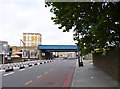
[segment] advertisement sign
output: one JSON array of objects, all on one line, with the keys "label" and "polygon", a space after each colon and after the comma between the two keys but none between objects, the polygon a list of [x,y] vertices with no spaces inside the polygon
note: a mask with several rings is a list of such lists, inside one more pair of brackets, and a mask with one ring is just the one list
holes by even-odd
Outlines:
[{"label": "advertisement sign", "polygon": [[22,58],[29,58],[29,54],[30,56],[29,51],[30,50],[25,49],[23,49],[22,52]]},{"label": "advertisement sign", "polygon": [[30,50],[30,58],[38,58],[38,52],[35,50]]}]

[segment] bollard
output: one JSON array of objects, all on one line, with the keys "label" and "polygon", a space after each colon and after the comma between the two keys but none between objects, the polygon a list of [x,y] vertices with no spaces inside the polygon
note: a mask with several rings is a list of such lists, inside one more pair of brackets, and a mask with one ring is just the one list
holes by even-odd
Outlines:
[{"label": "bollard", "polygon": [[80,66],[82,67],[83,66],[83,62],[80,62]]}]

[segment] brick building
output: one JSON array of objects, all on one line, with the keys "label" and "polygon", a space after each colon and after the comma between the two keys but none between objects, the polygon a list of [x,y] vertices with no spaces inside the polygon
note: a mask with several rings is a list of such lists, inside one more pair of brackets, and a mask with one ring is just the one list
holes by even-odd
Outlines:
[{"label": "brick building", "polygon": [[4,57],[8,52],[8,42],[6,41],[0,41],[0,64],[1,64],[3,60],[3,56],[2,56],[4,53]]},{"label": "brick building", "polygon": [[37,46],[41,44],[42,42],[42,35],[39,33],[23,33],[23,38],[24,46]]}]

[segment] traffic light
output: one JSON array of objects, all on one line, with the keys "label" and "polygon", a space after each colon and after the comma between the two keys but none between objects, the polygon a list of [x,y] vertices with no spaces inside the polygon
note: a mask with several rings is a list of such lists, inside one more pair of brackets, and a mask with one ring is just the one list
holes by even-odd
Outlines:
[{"label": "traffic light", "polygon": [[12,48],[9,48],[9,52],[8,52],[11,57],[12,54]]}]

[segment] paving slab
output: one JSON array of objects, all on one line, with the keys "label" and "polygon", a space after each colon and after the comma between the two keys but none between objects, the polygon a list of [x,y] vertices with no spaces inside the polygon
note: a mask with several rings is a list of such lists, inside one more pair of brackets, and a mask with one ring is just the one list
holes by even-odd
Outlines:
[{"label": "paving slab", "polygon": [[72,86],[70,87],[117,87],[119,86],[118,82],[109,76],[104,72],[100,69],[94,66],[93,65],[92,61],[88,60],[85,60],[83,61],[84,65],[85,66],[81,67],[76,66],[75,73],[74,71]]}]

